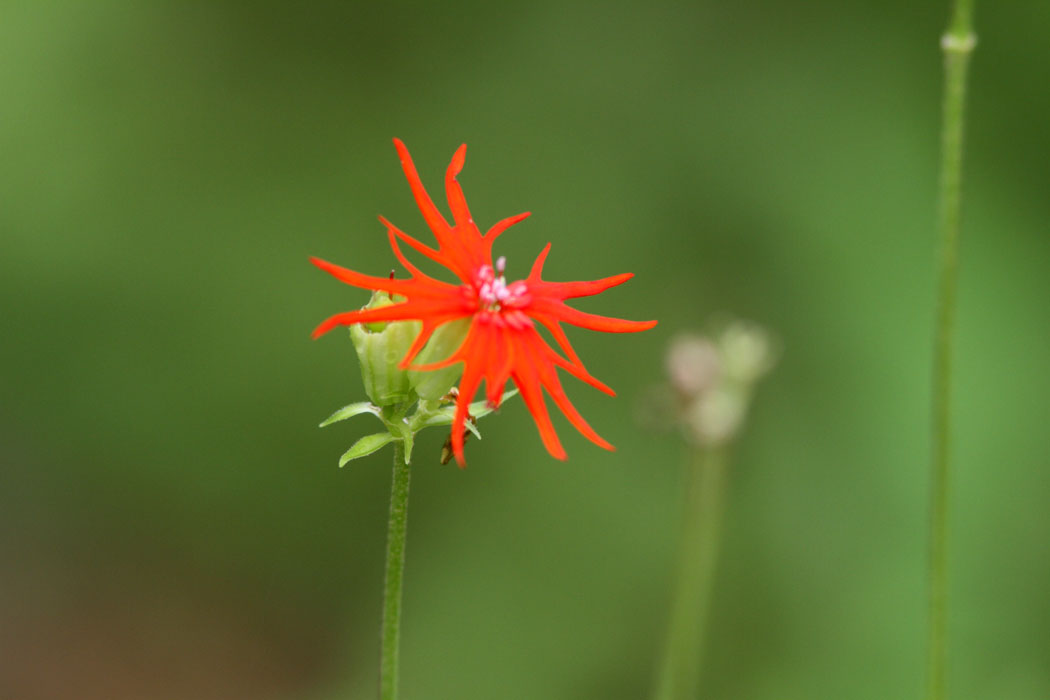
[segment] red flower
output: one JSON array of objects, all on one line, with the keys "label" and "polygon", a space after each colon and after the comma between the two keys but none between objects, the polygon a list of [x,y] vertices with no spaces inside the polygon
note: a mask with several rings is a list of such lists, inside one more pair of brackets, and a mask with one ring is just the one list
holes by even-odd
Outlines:
[{"label": "red flower", "polygon": [[[594,443],[608,450],[615,449],[592,429],[566,397],[557,372],[558,367],[611,396],[616,393],[588,373],[559,324],[564,323],[603,332],[636,332],[654,327],[657,321],[634,322],[585,313],[565,305],[565,299],[595,295],[632,278],[631,272],[594,281],[558,283],[541,280],[541,271],[551,244],[539,254],[527,278],[507,284],[504,275],[505,260],[501,257],[493,264],[491,252],[493,241],[510,226],[528,217],[528,212],[499,221],[483,236],[472,219],[461,187],[456,178],[465,163],[466,144],[457,149],[447,170],[444,186],[455,223],[450,226],[426,192],[406,147],[399,139],[394,140],[406,176],[420,210],[439,243],[436,250],[411,237],[382,217],[394,253],[412,277],[404,280],[364,275],[313,257],[312,263],[344,282],[364,289],[381,290],[404,297],[404,302],[384,307],[338,314],[322,322],[312,334],[316,338],[339,325],[410,320],[422,321],[422,330],[400,364],[402,369],[435,370],[461,361],[464,365],[452,430],[453,451],[460,466],[464,465],[463,447],[464,427],[469,404],[485,379],[487,401],[496,407],[508,379],[513,379],[537,425],[545,447],[556,458],[565,459],[566,455],[553,427],[541,389],[545,389],[569,422]],[[470,328],[460,348],[443,361],[426,365],[410,364],[437,328],[443,324],[471,316]],[[427,276],[406,259],[398,245],[399,239],[426,257],[443,265],[459,278],[458,286]],[[548,345],[536,328],[537,323],[548,329],[564,353],[564,357]]]}]

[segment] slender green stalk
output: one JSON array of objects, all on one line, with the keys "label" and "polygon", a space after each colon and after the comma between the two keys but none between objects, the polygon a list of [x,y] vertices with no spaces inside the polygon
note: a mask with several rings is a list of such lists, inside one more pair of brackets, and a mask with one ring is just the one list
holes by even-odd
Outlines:
[{"label": "slender green stalk", "polygon": [[677,582],[673,597],[664,654],[654,695],[655,700],[693,700],[696,696],[701,662],[704,649],[704,636],[716,570],[727,491],[726,465],[727,459],[725,448],[695,448],[691,461]]},{"label": "slender green stalk", "polygon": [[396,700],[398,696],[398,666],[403,573],[404,569],[410,475],[410,467],[405,463],[403,447],[400,442],[394,441],[393,479],[389,517],[384,594],[380,671],[380,700]]},{"label": "slender green stalk", "polygon": [[928,650],[928,700],[945,700],[947,696],[948,539],[949,523],[951,409],[951,385],[956,301],[961,192],[964,109],[969,59],[976,42],[972,27],[972,0],[955,0],[949,27],[941,42],[945,57],[945,85],[942,120],[942,152],[939,197],[939,238],[938,283],[932,395],[933,435],[931,470],[930,573]]}]

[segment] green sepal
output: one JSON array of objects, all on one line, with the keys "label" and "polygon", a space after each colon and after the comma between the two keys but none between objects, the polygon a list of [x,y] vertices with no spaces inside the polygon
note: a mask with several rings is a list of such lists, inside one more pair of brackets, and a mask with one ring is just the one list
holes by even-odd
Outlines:
[{"label": "green sepal", "polygon": [[395,437],[389,433],[377,433],[360,438],[340,459],[338,467],[342,467],[349,461],[363,457],[373,453],[393,441]]},{"label": "green sepal", "polygon": [[334,413],[319,425],[319,427],[324,427],[333,423],[344,420],[363,413],[371,413],[379,417],[380,413],[379,408],[369,402],[358,402],[345,406]]}]

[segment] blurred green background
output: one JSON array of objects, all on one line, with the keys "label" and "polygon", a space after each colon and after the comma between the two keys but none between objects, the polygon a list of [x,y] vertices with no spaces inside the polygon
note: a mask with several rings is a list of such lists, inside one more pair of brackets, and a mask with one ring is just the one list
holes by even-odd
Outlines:
[{"label": "blurred green background", "polygon": [[[705,697],[726,699],[919,698],[923,684],[926,463],[940,73],[938,39],[948,16],[943,2],[565,2],[495,3],[13,2],[0,5],[0,698],[323,699],[374,697],[390,451],[337,470],[337,457],[370,427],[367,417],[317,430],[333,409],[363,397],[350,344],[339,332],[311,343],[313,325],[368,298],[309,266],[310,254],[378,275],[394,265],[377,214],[426,239],[390,139],[404,138],[435,195],[449,157],[462,141],[471,146],[461,181],[481,226],[527,209],[534,215],[499,241],[513,277],[551,240],[548,279],[587,279],[633,270],[636,279],[579,307],[661,324],[643,335],[569,334],[591,371],[620,392],[613,400],[569,379],[571,399],[619,451],[603,452],[557,421],[570,461],[549,458],[520,399],[486,422],[466,470],[436,464],[443,433],[424,433],[416,449],[405,592],[403,698],[634,699],[647,696],[666,615],[679,517],[683,449],[679,441],[645,432],[636,414],[647,388],[662,381],[666,341],[724,311],[765,323],[782,338],[782,364],[762,386],[733,467],[731,501],[704,678]],[[1047,418],[1050,91],[1045,90],[1050,4],[1027,2],[981,5],[970,101],[958,356],[952,636],[954,698],[1050,698],[1050,529]]]}]

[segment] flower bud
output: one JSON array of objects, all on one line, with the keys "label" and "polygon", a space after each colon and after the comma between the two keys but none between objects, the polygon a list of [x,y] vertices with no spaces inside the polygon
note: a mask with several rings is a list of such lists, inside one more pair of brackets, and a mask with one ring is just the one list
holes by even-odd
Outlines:
[{"label": "flower bud", "polygon": [[718,445],[727,443],[737,435],[741,428],[747,412],[749,397],[741,392],[725,387],[720,387],[703,394],[687,405],[684,420],[690,434],[697,442],[707,445]]},{"label": "flower bud", "polygon": [[666,366],[671,385],[681,396],[687,398],[696,396],[713,386],[718,380],[722,371],[719,349],[708,338],[691,334],[681,335],[673,340],[667,355]]},{"label": "flower bud", "polygon": [[[408,373],[398,368],[399,363],[421,329],[421,323],[413,321],[384,323],[356,324],[349,327],[350,336],[358,356],[365,391],[372,403],[378,406],[386,406],[413,400],[413,391]],[[378,291],[373,293],[371,300],[363,309],[378,308],[396,303],[395,299],[385,292]]]},{"label": "flower bud", "polygon": [[776,362],[776,353],[774,344],[768,331],[756,323],[738,320],[731,323],[724,328],[719,338],[720,351],[724,359],[726,375],[732,380],[744,384],[753,384],[772,369]]},{"label": "flower bud", "polygon": [[[350,336],[358,356],[365,392],[375,406],[385,406],[414,401],[418,398],[438,399],[447,394],[462,373],[462,363],[457,363],[447,368],[433,371],[414,371],[401,369],[399,365],[422,329],[422,324],[418,321],[376,322],[349,326]],[[441,325],[412,364],[427,364],[445,359],[457,349],[465,336],[468,324],[460,321]],[[373,309],[398,303],[403,299],[381,291],[375,291],[365,309]]]}]

